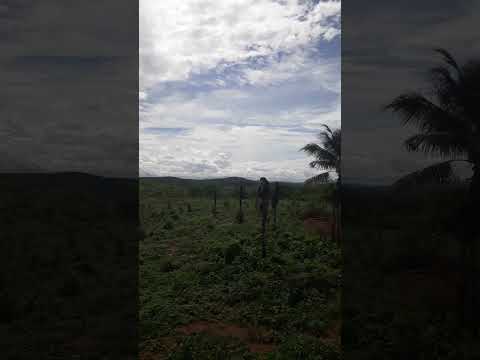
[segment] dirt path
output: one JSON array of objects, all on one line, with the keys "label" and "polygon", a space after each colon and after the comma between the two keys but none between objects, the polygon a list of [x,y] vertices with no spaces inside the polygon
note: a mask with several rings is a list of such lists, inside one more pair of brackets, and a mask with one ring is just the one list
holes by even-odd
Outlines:
[{"label": "dirt path", "polygon": [[254,353],[265,353],[272,352],[275,348],[271,331],[262,328],[246,327],[214,321],[197,321],[177,328],[177,332],[185,335],[189,335],[201,333],[205,333],[210,335],[235,338],[245,343],[250,351]]},{"label": "dirt path", "polygon": [[[171,336],[159,339],[158,342],[166,349],[174,350],[175,346],[176,340],[179,336],[181,337],[204,333],[212,336],[232,338],[239,340],[246,345],[250,352],[258,354],[267,354],[275,351],[277,345],[273,341],[273,336],[272,331],[261,327],[244,326],[216,321],[195,321],[186,325],[175,328],[176,336]],[[340,345],[341,322],[336,320],[321,338],[323,342]],[[158,353],[151,351],[142,351],[140,354],[140,360],[162,360],[166,358],[164,353]],[[312,334],[305,334],[314,337],[318,337]]]},{"label": "dirt path", "polygon": [[176,331],[184,335],[190,335],[200,333],[206,333],[210,335],[235,338],[245,343],[252,353],[265,353],[272,352],[275,348],[275,344],[273,342],[272,332],[262,328],[250,327],[244,327],[233,324],[213,321],[196,321],[184,326],[177,328]]},{"label": "dirt path", "polygon": [[202,333],[212,336],[232,338],[239,340],[246,345],[250,352],[260,354],[265,354],[275,351],[275,346],[271,332],[263,328],[247,327],[215,321],[194,321],[192,323],[175,328],[176,335],[159,338],[154,341],[156,350],[145,350],[140,352],[139,360],[163,360],[167,358],[167,354],[173,351],[179,338]]}]

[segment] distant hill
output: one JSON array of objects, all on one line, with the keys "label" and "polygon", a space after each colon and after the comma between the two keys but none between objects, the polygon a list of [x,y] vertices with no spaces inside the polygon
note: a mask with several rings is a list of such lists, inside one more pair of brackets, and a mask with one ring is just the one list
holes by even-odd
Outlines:
[{"label": "distant hill", "polygon": [[132,186],[136,186],[137,180],[125,178],[112,178],[99,176],[80,172],[36,173],[0,173],[0,185],[10,188],[40,191],[54,190],[58,192],[63,191],[74,191],[86,190],[104,193],[110,193],[124,189],[124,185]]},{"label": "distant hill", "polygon": [[[241,184],[247,186],[251,186],[255,185],[259,182],[257,181],[240,177],[212,178],[214,179],[189,179],[174,177],[141,177],[141,181],[145,183],[152,183],[150,182],[159,183],[177,185],[195,185],[200,186],[204,185],[217,186],[237,186]],[[304,186],[302,182],[283,182],[283,181],[278,184],[282,185],[298,187]]]},{"label": "distant hill", "polygon": [[[190,197],[193,198],[211,198],[216,194],[217,198],[223,198],[238,197],[240,185],[243,185],[246,198],[255,198],[260,180],[254,180],[241,177],[233,177],[206,179],[188,179],[169,176],[165,177],[140,177],[139,184],[140,202],[144,199],[150,197],[154,197],[158,199],[182,199]],[[334,185],[331,183],[323,184],[307,185],[303,182],[288,182],[283,181],[278,182],[280,198],[313,199],[330,193]],[[273,191],[276,181],[270,181],[271,192]]]},{"label": "distant hill", "polygon": [[0,173],[0,215],[5,214],[9,216],[22,211],[22,216],[29,214],[33,217],[42,216],[51,210],[59,213],[70,214],[77,214],[81,219],[106,215],[116,217],[125,215],[134,221],[136,218],[135,214],[138,210],[138,179],[112,178],[98,176],[77,172],[65,172],[63,173]]}]

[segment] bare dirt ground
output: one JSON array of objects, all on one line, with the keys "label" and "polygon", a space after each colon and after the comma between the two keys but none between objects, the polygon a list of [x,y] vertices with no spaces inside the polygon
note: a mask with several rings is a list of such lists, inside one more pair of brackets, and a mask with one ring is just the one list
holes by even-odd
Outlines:
[{"label": "bare dirt ground", "polygon": [[216,336],[231,337],[236,338],[247,344],[247,346],[252,353],[266,353],[274,351],[275,346],[272,341],[271,331],[262,328],[246,327],[221,322],[201,321],[196,322],[177,328],[178,332],[185,335],[189,335],[197,333],[205,333]]}]

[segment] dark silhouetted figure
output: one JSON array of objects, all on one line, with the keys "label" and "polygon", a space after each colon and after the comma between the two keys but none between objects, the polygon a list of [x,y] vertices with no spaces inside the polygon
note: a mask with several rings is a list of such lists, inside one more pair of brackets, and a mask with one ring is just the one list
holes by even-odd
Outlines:
[{"label": "dark silhouetted figure", "polygon": [[256,199],[256,206],[259,211],[261,215],[262,223],[262,257],[266,257],[266,242],[265,235],[266,225],[268,218],[268,213],[270,198],[270,186],[268,180],[264,177],[260,178],[260,183],[257,190]]}]

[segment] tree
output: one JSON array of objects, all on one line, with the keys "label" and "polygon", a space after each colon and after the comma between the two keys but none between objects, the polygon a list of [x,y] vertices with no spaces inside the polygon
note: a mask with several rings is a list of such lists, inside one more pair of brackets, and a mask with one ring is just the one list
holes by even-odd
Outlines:
[{"label": "tree", "polygon": [[435,183],[449,183],[457,180],[452,167],[452,163],[461,161],[471,164],[474,173],[469,183],[469,199],[465,205],[463,216],[464,228],[460,236],[462,247],[464,269],[464,285],[462,291],[464,320],[470,319],[473,323],[478,321],[473,312],[479,304],[475,287],[475,275],[478,231],[475,225],[475,216],[480,197],[480,61],[472,61],[460,66],[451,54],[443,49],[435,49],[443,61],[442,65],[429,69],[429,91],[423,93],[414,91],[401,94],[384,108],[400,115],[403,125],[412,125],[418,129],[418,133],[405,140],[405,146],[408,151],[421,152],[439,157],[443,160],[404,177],[395,184],[402,186]]},{"label": "tree", "polygon": [[306,183],[316,183],[320,182],[323,183],[331,180],[330,173],[334,171],[337,175],[337,184],[341,182],[341,129],[337,129],[333,131],[326,125],[322,123],[322,127],[326,130],[319,132],[318,137],[321,144],[311,143],[304,146],[301,150],[314,157],[316,159],[309,163],[309,167],[325,170],[325,172],[321,173],[306,180]]},{"label": "tree", "polygon": [[318,135],[321,144],[310,143],[299,149],[316,158],[308,164],[312,168],[317,168],[325,171],[306,180],[306,184],[317,183],[325,183],[330,181],[331,179],[330,173],[335,172],[337,176],[337,180],[335,181],[334,202],[335,232],[336,239],[341,240],[341,223],[340,225],[341,215],[340,186],[341,182],[341,129],[332,130],[326,125],[322,123],[323,130]]}]

